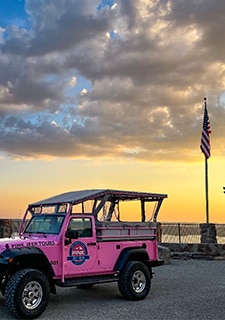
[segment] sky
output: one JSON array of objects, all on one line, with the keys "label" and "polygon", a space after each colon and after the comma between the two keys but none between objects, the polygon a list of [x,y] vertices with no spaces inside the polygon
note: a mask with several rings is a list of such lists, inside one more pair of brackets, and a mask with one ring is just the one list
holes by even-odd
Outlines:
[{"label": "sky", "polygon": [[66,191],[101,188],[165,193],[169,196],[163,203],[158,220],[162,222],[206,222],[205,195],[205,159],[200,147],[203,117],[204,97],[207,97],[207,105],[211,129],[211,156],[208,160],[209,207],[209,223],[225,223],[225,195],[222,190],[225,185],[224,163],[225,150],[225,0],[47,0],[0,0],[0,188],[1,192],[0,217],[21,218],[28,204]]}]

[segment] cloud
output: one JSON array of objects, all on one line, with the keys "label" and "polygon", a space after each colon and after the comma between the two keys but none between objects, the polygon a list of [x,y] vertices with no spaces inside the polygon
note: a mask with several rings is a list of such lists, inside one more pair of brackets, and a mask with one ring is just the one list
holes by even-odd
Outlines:
[{"label": "cloud", "polygon": [[112,4],[111,8],[103,3],[99,7],[99,1],[87,0],[83,1],[73,0],[56,2],[31,0],[26,2],[26,10],[31,23],[27,28],[9,24],[4,30],[0,25],[0,113],[1,117],[0,132],[0,150],[14,157],[133,157],[140,160],[153,161],[172,160],[197,161],[201,156],[199,147],[203,114],[202,105],[204,96],[208,96],[208,103],[211,126],[221,129],[213,129],[214,152],[220,156],[224,154],[223,144],[220,142],[225,132],[223,119],[225,115],[223,96],[225,86],[224,35],[220,32],[225,26],[224,1],[218,0],[212,5],[211,1],[159,0],[117,1]]}]

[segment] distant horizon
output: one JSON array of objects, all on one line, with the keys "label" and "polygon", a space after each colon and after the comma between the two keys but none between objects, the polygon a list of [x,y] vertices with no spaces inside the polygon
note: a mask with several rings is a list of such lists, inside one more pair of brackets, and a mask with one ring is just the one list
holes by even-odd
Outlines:
[{"label": "distant horizon", "polygon": [[[205,221],[201,222],[202,221],[165,221],[157,220],[158,223],[167,224],[177,225],[178,224],[188,224],[192,225],[193,223],[193,225],[208,224]],[[23,219],[23,217],[19,218],[19,217],[8,216],[10,217],[1,217],[0,220],[13,220],[11,221],[15,220],[22,221]],[[224,223],[220,222],[209,222],[209,224],[223,225],[224,224],[225,226],[225,221]]]}]

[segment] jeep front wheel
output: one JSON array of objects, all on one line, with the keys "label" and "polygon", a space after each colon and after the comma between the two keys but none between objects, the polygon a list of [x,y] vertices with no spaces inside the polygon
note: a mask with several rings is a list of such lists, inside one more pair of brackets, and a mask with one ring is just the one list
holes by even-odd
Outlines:
[{"label": "jeep front wheel", "polygon": [[150,273],[148,269],[144,263],[137,261],[129,261],[124,267],[122,271],[121,272],[118,283],[119,290],[125,299],[130,300],[141,300],[145,298],[148,294],[150,290],[151,284],[151,278]]},{"label": "jeep front wheel", "polygon": [[50,290],[48,281],[45,275],[41,272],[37,270],[31,269],[23,269],[14,274],[9,281],[6,288],[5,295],[6,301],[6,305],[8,309],[13,316],[17,318],[34,319],[41,315],[45,309],[48,303]]}]

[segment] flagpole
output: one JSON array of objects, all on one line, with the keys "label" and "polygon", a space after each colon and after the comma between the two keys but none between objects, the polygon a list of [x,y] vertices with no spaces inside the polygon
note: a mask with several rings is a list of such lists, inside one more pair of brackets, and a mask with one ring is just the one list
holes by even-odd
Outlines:
[{"label": "flagpole", "polygon": [[205,196],[206,216],[206,222],[208,225],[209,221],[209,205],[208,186],[208,159],[210,156],[210,140],[209,135],[211,132],[208,115],[207,108],[207,97],[204,97],[204,111],[203,130],[204,134],[203,135],[203,139],[201,142],[201,149],[205,156]]},{"label": "flagpole", "polygon": [[205,188],[206,204],[206,222],[208,225],[209,221],[209,206],[208,191],[208,160],[205,156]]},{"label": "flagpole", "polygon": [[[208,225],[209,221],[209,207],[208,190],[208,157],[205,156],[205,198],[206,204],[205,202],[206,208],[206,222]],[[206,111],[207,108],[207,99],[205,96],[204,101],[204,105]]]},{"label": "flagpole", "polygon": [[205,157],[205,193],[206,215],[206,223],[202,224],[200,224],[201,232],[201,243],[217,243],[216,234],[215,224],[213,224],[209,223],[209,207],[208,186],[208,157],[209,159],[211,155],[210,138],[211,130],[209,118],[207,108],[207,99],[205,96],[204,101],[204,111],[203,122],[201,139],[200,148]]},{"label": "flagpole", "polygon": [[209,221],[209,203],[208,184],[208,159],[210,156],[210,139],[209,134],[210,136],[211,131],[208,113],[207,108],[207,99],[205,96],[204,101],[204,112],[202,130],[201,142],[200,146],[201,150],[203,153],[205,157],[205,196],[206,216],[206,222],[208,225]]}]

